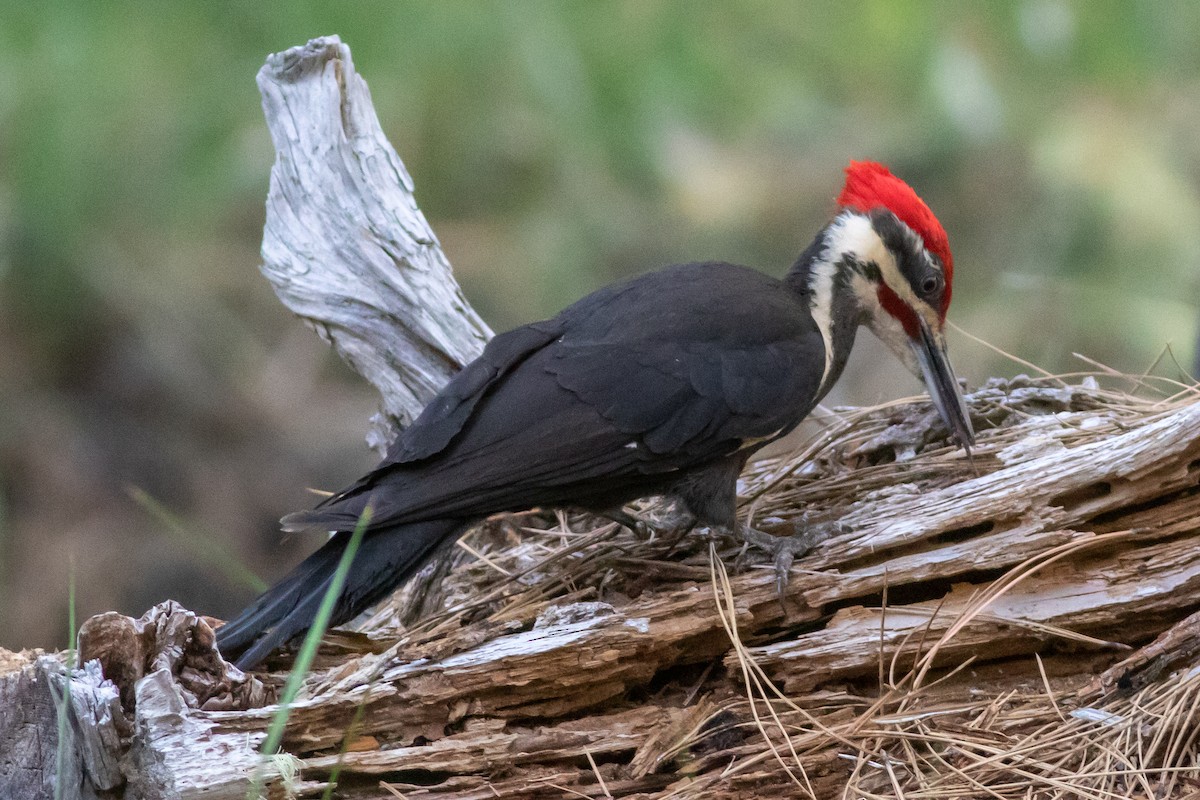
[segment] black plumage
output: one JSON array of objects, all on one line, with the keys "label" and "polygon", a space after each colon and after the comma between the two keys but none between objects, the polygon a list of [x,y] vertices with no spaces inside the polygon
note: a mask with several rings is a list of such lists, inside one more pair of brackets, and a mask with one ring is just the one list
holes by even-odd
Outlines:
[{"label": "black plumage", "polygon": [[377,525],[447,517],[472,518],[539,505],[606,508],[671,484],[679,472],[736,455],[748,440],[771,438],[795,425],[814,405],[820,375],[790,365],[823,359],[823,345],[803,298],[776,280],[755,271],[720,263],[679,265],[591,294],[552,318],[496,336],[481,356],[455,377],[398,440],[378,468],[315,509],[286,517],[287,527],[350,529],[368,501]]},{"label": "black plumage", "polygon": [[[722,262],[678,265],[597,291],[549,319],[499,335],[439,393],[413,424],[400,435],[379,467],[313,509],[284,517],[284,528],[337,531],[333,538],[217,633],[220,650],[246,668],[309,628],[350,535],[368,505],[373,515],[336,606],[332,624],[342,623],[383,597],[474,522],[494,513],[540,507],[573,507],[611,513],[633,498],[663,493],[679,501],[701,526],[736,529],[736,480],[751,453],[794,428],[838,379],[860,324],[867,324],[917,374],[927,381],[946,426],[966,448],[974,441],[970,418],[945,353],[944,320],[950,296],[952,260],[945,231],[914,191],[879,164],[852,161],[839,201],[843,211],[816,237],[783,280]],[[787,541],[743,528],[746,539],[775,552],[782,581],[792,555],[821,538],[816,526]]]},{"label": "black plumage", "polygon": [[284,517],[285,530],[318,529],[341,532],[217,634],[221,650],[248,667],[308,627],[348,536],[368,503],[372,506],[371,522],[333,621],[342,623],[388,593],[414,571],[438,545],[487,515],[539,506],[607,510],[644,495],[676,495],[703,526],[734,527],[736,478],[751,452],[793,428],[817,403],[825,352],[802,281],[780,281],[753,270],[724,263],[694,263],[671,267],[592,293],[554,317],[495,336],[481,356],[454,377],[396,442],[378,468],[313,509]]}]

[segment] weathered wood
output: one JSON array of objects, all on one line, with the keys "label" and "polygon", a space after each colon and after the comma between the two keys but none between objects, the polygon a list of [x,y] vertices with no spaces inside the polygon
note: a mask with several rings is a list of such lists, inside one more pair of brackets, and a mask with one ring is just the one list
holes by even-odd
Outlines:
[{"label": "weathered wood", "polygon": [[[897,570],[869,564],[869,573],[889,576],[889,592],[920,589],[931,596],[917,602],[890,602],[885,611],[853,604],[871,598],[883,585],[855,578],[852,566],[864,560],[863,531],[849,531],[798,564],[782,605],[769,569],[732,575],[733,616],[748,656],[792,697],[841,680],[875,681],[881,661],[905,671],[936,644],[940,654],[933,667],[951,666],[968,657],[996,661],[1030,655],[1054,640],[1097,648],[1058,629],[1134,645],[1197,607],[1200,559],[1186,534],[1200,526],[1194,476],[1187,482],[1200,440],[1196,406],[1185,406],[1169,415],[1075,447],[1090,454],[1086,465],[1064,471],[1057,447],[929,494],[936,506],[955,509],[916,529],[923,547],[993,509],[1014,528],[993,524],[928,552],[950,551],[962,557],[933,558],[934,569],[907,568],[917,557],[894,542],[875,557]],[[496,790],[516,796],[541,779],[562,783],[567,764],[577,769],[567,786],[590,786],[589,769],[577,762],[582,749],[605,762],[631,763],[656,726],[642,723],[627,737],[600,734],[622,730],[620,720],[657,719],[665,729],[688,715],[690,690],[681,683],[655,703],[629,705],[629,699],[676,669],[703,693],[724,698],[715,708],[736,708],[741,664],[719,619],[713,586],[695,580],[696,568],[684,567],[665,575],[655,590],[618,602],[564,604],[549,596],[515,617],[511,612],[442,631],[434,647],[404,638],[386,652],[349,657],[310,680],[307,695],[293,707],[285,744],[319,780],[333,769],[347,734],[356,745],[340,762],[343,777],[404,774],[437,781],[423,796],[473,796],[505,760],[520,762],[520,776],[495,782]],[[275,707],[235,711],[203,711],[171,707],[188,721],[187,739],[226,760],[240,746],[243,772],[198,777],[186,796],[244,792],[244,772]],[[982,564],[970,556],[972,545],[995,555],[1004,570],[1015,561],[1047,562],[981,608],[976,607],[987,581],[937,589],[946,577],[978,575]],[[667,791],[662,778],[680,768],[680,754],[701,752],[683,731],[675,742],[659,743],[654,769],[616,769],[611,781],[633,792]],[[1085,531],[1041,530],[1024,550],[1011,532],[1023,531],[1021,517],[996,500],[1010,494],[1027,513],[1091,526]],[[1096,512],[1121,522],[1121,509],[1103,497],[1078,494],[1079,484],[1110,483],[1144,530],[1097,533]],[[902,522],[919,513],[919,492],[901,491],[852,502],[860,519],[871,502],[885,503]],[[724,757],[749,759],[763,744],[747,731],[744,707],[736,743],[723,745]],[[631,552],[640,545],[615,531],[611,547]],[[626,558],[633,570],[653,568],[654,556]],[[173,740],[164,735],[157,745],[173,752]],[[970,612],[975,621],[960,628],[959,619]],[[1029,427],[1045,434],[1046,424],[1034,420]],[[778,641],[754,644],[761,635]],[[204,776],[200,760],[191,772]],[[880,525],[877,536],[895,533]]]},{"label": "weathered wood", "polygon": [[[1036,652],[1049,641],[1065,638],[1057,629],[1134,644],[1145,636],[1138,630],[1129,630],[1129,620],[1140,620],[1142,625],[1156,629],[1186,609],[1194,607],[1200,592],[1200,549],[1186,539],[1121,551],[1107,558],[1087,558],[1086,541],[1078,542],[1072,558],[1030,576],[994,602],[968,626],[956,632],[940,649],[938,665],[956,664],[971,656],[989,659]],[[961,584],[936,600],[882,609],[855,607],[839,611],[822,630],[782,642],[749,649],[752,658],[791,693],[805,692],[831,680],[876,675],[880,659],[901,658],[907,666],[956,625],[987,585]],[[1200,526],[1200,517],[1191,523]]]},{"label": "weathered wood", "polygon": [[1162,633],[1152,642],[1098,675],[1078,692],[1081,700],[1095,700],[1113,693],[1129,693],[1150,685],[1170,669],[1195,664],[1200,660],[1200,610],[1181,620]]},{"label": "weathered wood", "polygon": [[37,652],[10,653],[0,649],[0,798],[28,798],[52,797],[57,767],[57,721],[56,706],[50,691],[46,664],[39,661]]},{"label": "weathered wood", "polygon": [[[658,670],[675,664],[714,659],[728,646],[717,633],[719,624],[704,610],[708,596],[697,587],[638,607],[654,617],[593,610],[591,618],[489,638],[456,654],[441,658],[414,659],[397,650],[351,662],[355,670],[321,686],[319,696],[294,704],[286,738],[309,752],[338,745],[348,724],[360,708],[365,712],[356,729],[360,735],[386,735],[397,740],[441,738],[445,729],[473,716],[515,719],[565,717],[602,704],[648,682]],[[223,731],[251,731],[261,729],[272,708],[212,715]]]},{"label": "weathered wood", "polygon": [[[1200,428],[1200,403],[1120,435],[1099,437],[1087,444],[1068,448],[1050,434],[1071,432],[1073,419],[1052,417],[1029,423],[1029,439],[992,453],[986,445],[975,454],[981,460],[990,455],[1007,465],[1003,469],[935,491],[921,491],[911,485],[885,497],[870,496],[850,505],[839,518],[853,532],[829,541],[808,563],[818,569],[863,559],[887,560],[887,579],[895,582],[898,569],[918,580],[935,573],[942,575],[1007,565],[996,561],[1014,542],[1002,541],[981,553],[954,548],[936,548],[936,538],[986,528],[990,531],[1011,532],[1010,540],[1063,530],[1100,515],[1197,484],[1197,470],[1191,463],[1200,457],[1200,441],[1194,433]],[[822,581],[828,585],[805,594],[814,605],[883,589],[884,573],[878,566]],[[921,548],[914,558],[886,558],[897,550]],[[972,541],[987,541],[986,537],[974,535]]]},{"label": "weathered wood", "polygon": [[282,782],[280,763],[259,757],[258,749],[265,735],[265,730],[234,736],[222,736],[214,732],[216,725],[201,714],[192,713],[185,701],[176,677],[167,669],[159,669],[136,681],[134,714],[135,732],[124,763],[132,796],[149,800],[202,797],[223,800],[244,800],[256,772],[268,786],[278,787]]},{"label": "weathered wood", "polygon": [[117,789],[125,783],[125,777],[119,763],[124,738],[131,733],[122,709],[117,688],[104,677],[98,662],[91,661],[68,677],[56,661],[54,671],[47,671],[57,707],[66,697],[69,705],[65,711],[70,732],[68,753],[80,768],[81,776],[91,790],[102,791]]},{"label": "weathered wood", "polygon": [[399,427],[406,426],[454,373],[479,354],[492,333],[462,295],[439,243],[413,198],[413,181],[379,125],[366,83],[355,71],[349,48],[334,35],[270,56],[258,76],[264,111],[278,156],[270,178],[262,251],[262,270],[284,304],[311,325],[355,370],[378,389],[384,406],[374,420],[368,443],[381,452]]},{"label": "weathered wood", "polygon": [[657,729],[672,722],[677,710],[650,706],[643,706],[610,714],[597,714],[552,725],[508,725],[502,719],[486,718],[468,721],[461,733],[450,737],[443,736],[420,746],[370,750],[313,758],[306,762],[306,769],[318,774],[328,773],[339,765],[355,774],[382,775],[418,768],[433,773],[458,771],[463,763],[475,764],[485,773],[517,766],[576,760],[590,756],[604,761],[617,754],[630,755],[646,742]]},{"label": "weathered wood", "polygon": [[[168,600],[136,621],[110,612],[88,619],[79,635],[82,666],[67,675],[62,655],[0,654],[0,798],[54,798],[56,784],[61,784],[58,797],[72,800],[116,792],[139,798],[173,798],[197,792],[204,797],[243,799],[249,786],[248,776],[261,765],[256,746],[264,736],[261,731],[223,739],[210,735],[213,724],[190,713],[190,709],[263,705],[271,693],[258,679],[229,668],[215,652],[213,630],[201,619]],[[63,764],[58,765],[60,712],[66,735],[62,744]],[[268,763],[262,766],[263,774],[280,781],[280,769]],[[231,779],[213,784],[215,763]]]},{"label": "weathered wood", "polygon": [[[0,798],[37,798],[54,796],[56,785],[62,784],[58,796],[64,800],[95,797],[100,793],[121,788],[126,780],[119,762],[130,730],[120,704],[117,688],[104,677],[96,661],[72,672],[68,680],[63,657],[32,652],[15,654],[0,650]],[[60,744],[60,724],[65,734]]]}]

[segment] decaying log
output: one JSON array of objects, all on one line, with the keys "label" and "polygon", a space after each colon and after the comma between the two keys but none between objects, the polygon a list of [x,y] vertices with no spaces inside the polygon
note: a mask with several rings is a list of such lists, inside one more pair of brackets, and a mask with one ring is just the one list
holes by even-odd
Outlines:
[{"label": "decaying log", "polygon": [[[429,619],[404,625],[389,606],[359,624],[358,635],[331,635],[288,720],[281,757],[258,755],[289,658],[283,654],[265,674],[246,676],[219,660],[208,621],[168,602],[138,620],[101,614],[79,634],[84,667],[65,680],[59,657],[0,659],[0,747],[35,732],[0,776],[42,798],[54,774],[54,681],[68,687],[72,755],[63,768],[72,796],[243,798],[257,776],[267,796],[318,797],[335,779],[340,797],[472,798],[897,796],[936,784],[943,796],[1170,796],[1200,781],[1200,634],[1200,547],[1200,402],[1137,399],[1096,385],[1020,380],[991,382],[967,396],[980,439],[971,461],[945,444],[945,433],[927,401],[838,413],[813,445],[752,465],[742,481],[743,511],[759,527],[785,536],[807,520],[840,519],[846,529],[794,564],[782,597],[765,556],[697,535],[668,543],[581,515],[534,513],[491,519],[466,535],[465,558],[447,578]],[[489,333],[467,308],[412,197],[408,175],[380,133],[346,47],[327,38],[270,58],[259,79],[280,156],[273,179],[263,266],[288,304],[333,338],[340,351],[381,388],[386,412],[401,422]],[[400,368],[415,353],[417,374]]]},{"label": "decaying log", "polygon": [[[474,590],[490,613],[469,619],[477,609],[460,607],[423,630],[377,633],[393,646],[355,655],[351,643],[309,680],[306,695],[292,710],[284,749],[303,760],[301,792],[317,793],[336,768],[348,797],[382,779],[409,797],[556,797],[563,787],[601,797],[600,778],[613,793],[752,796],[756,790],[805,795],[766,750],[745,697],[750,661],[828,729],[837,729],[868,753],[872,736],[904,719],[895,700],[862,723],[875,694],[914,681],[911,668],[926,657],[934,675],[974,657],[972,669],[905,704],[956,704],[936,714],[955,719],[981,713],[981,699],[1043,687],[1042,669],[1053,686],[1072,690],[1042,703],[1044,714],[1080,711],[1079,724],[1104,725],[1110,710],[1088,710],[1097,694],[1074,694],[1092,673],[1071,674],[1072,666],[1095,670],[1124,657],[1127,670],[1154,661],[1158,678],[1195,672],[1195,631],[1184,621],[1138,656],[1125,653],[1197,609],[1197,552],[1190,537],[1199,526],[1200,405],[1185,405],[1138,423],[1116,410],[1067,411],[981,432],[975,467],[935,446],[900,465],[848,467],[863,438],[840,441],[816,461],[817,475],[777,481],[788,460],[758,464],[746,479],[747,493],[772,482],[785,499],[757,498],[766,522],[783,526],[789,486],[813,496],[809,511],[840,506],[848,518],[865,520],[797,563],[784,601],[775,596],[772,571],[753,568],[731,575],[727,594],[704,566],[711,548],[722,564],[737,561],[736,548],[692,538],[677,553],[609,525],[584,538],[561,529],[525,530],[518,542],[480,530],[473,546],[487,555],[448,579]],[[136,681],[135,729],[162,757],[192,756],[188,784],[174,783],[181,796],[236,797],[244,793],[272,707],[204,712],[182,701],[186,678],[166,670]],[[970,558],[934,558],[938,572],[897,568],[884,585],[857,579],[894,560],[903,568],[917,549],[999,553],[1032,514],[1061,536],[1041,539],[1036,551],[997,558],[997,568]],[[800,757],[814,787],[834,792],[848,780],[837,739],[825,739]],[[575,585],[546,591],[558,578],[545,565],[522,581],[503,577],[540,549]],[[890,499],[889,516],[876,522],[877,552],[865,546],[867,508]],[[893,490],[844,497],[840,482],[888,480]],[[920,525],[922,496],[955,511]],[[1009,392],[1014,418],[1023,416],[1033,395],[1020,387]],[[1045,445],[1008,464],[1012,443],[1040,438]],[[803,742],[817,741],[812,727],[784,709]],[[735,621],[742,648],[734,649],[717,608]],[[972,406],[1000,399],[994,385],[971,395]],[[198,620],[191,641],[201,664],[206,635]],[[1064,471],[1063,450],[1091,455]],[[267,769],[268,787],[283,787],[278,770]],[[153,720],[165,717],[177,728],[174,738]],[[182,630],[186,625],[145,622],[156,630]],[[1091,390],[1078,389],[1077,405],[1090,405]],[[653,574],[653,588],[634,591],[646,574]],[[1079,483],[1121,487],[1080,492]],[[1118,491],[1119,503],[1101,500]]]}]

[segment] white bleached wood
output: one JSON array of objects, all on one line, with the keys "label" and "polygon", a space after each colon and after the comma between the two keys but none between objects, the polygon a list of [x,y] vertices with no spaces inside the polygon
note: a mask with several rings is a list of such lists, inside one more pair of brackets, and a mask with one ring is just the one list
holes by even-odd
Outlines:
[{"label": "white bleached wood", "polygon": [[136,732],[126,758],[126,767],[133,796],[149,800],[208,798],[215,800],[244,800],[257,771],[263,786],[277,785],[280,781],[278,762],[261,759],[257,749],[265,735],[263,731],[235,734],[221,733],[210,719],[190,711],[170,671],[163,669],[142,677],[136,684]]},{"label": "white bleached wood", "polygon": [[[116,687],[104,678],[98,663],[91,662],[71,672],[69,680],[62,655],[8,654],[0,649],[0,798],[34,798],[54,796],[55,785],[61,783],[57,800],[83,800],[97,796],[97,792],[117,789],[126,781],[119,762],[122,751],[122,736],[129,734]],[[59,714],[67,736],[61,751],[58,745]]]},{"label": "white bleached wood", "polygon": [[[1149,487],[1136,484],[1148,480],[1162,492],[1194,485],[1196,478],[1188,467],[1189,460],[1200,456],[1200,403],[1184,408],[1119,436],[1105,437],[1074,448],[1056,447],[984,476],[920,494],[899,494],[886,498],[865,498],[851,505],[839,520],[853,532],[829,541],[807,564],[819,568],[866,557],[878,557],[890,550],[913,547],[945,533],[969,529],[991,522],[997,532],[1020,526],[995,523],[1006,520],[1027,520],[1028,533],[1069,526],[1083,517],[1129,505],[1132,496],[1148,494]],[[1079,502],[1056,505],[1053,500],[1102,484],[1106,485],[1105,494]],[[812,599],[827,602],[831,597],[817,593]]]},{"label": "white bleached wood", "polygon": [[[70,740],[72,753],[81,766],[89,784],[97,790],[112,790],[125,782],[117,755],[121,752],[121,737],[126,726],[117,687],[104,677],[98,661],[89,661],[81,669],[75,670],[68,681],[66,673],[48,671],[56,706],[64,696],[70,699],[67,714],[72,733]],[[48,662],[58,666],[57,661],[46,658]]]},{"label": "white bleached wood", "polygon": [[[1200,568],[1193,543],[1179,534],[1200,526],[1200,502],[1183,488],[1195,485],[1200,454],[1200,406],[1190,406],[1074,447],[1048,448],[981,478],[951,484],[925,495],[936,511],[919,526],[922,497],[915,491],[878,492],[851,504],[852,518],[863,519],[876,506],[898,523],[845,534],[798,563],[783,612],[770,571],[753,571],[732,577],[737,626],[746,641],[789,625],[815,628],[783,641],[752,646],[751,654],[792,694],[822,681],[871,677],[878,669],[881,635],[886,659],[907,639],[913,645],[942,597],[903,606],[890,602],[882,635],[879,611],[855,607],[883,585],[928,591],[940,581],[970,582],[972,571],[1005,567],[1055,547],[1095,539],[1095,516],[1115,514],[1123,525],[1144,532],[1103,540],[1020,584],[941,650],[946,659],[1004,659],[1039,648],[1048,634],[1029,623],[1048,623],[1130,643],[1194,608]],[[520,720],[546,719],[544,770],[556,770],[554,781],[576,784],[590,773],[556,760],[580,752],[627,752],[650,741],[639,733],[622,742],[596,736],[594,726],[572,731],[558,722],[605,711],[613,698],[627,698],[673,668],[730,657],[730,642],[715,614],[712,591],[706,582],[659,587],[619,604],[585,602],[538,617],[568,622],[513,631],[484,621],[446,632],[442,655],[420,655],[400,649],[352,659],[310,682],[308,695],[294,707],[285,747],[313,768],[307,777],[322,779],[355,716],[362,755],[349,756],[342,765],[363,777],[391,770],[422,772],[422,741],[436,742],[438,773],[459,756],[454,773],[469,782],[512,752],[532,753]],[[135,747],[128,760],[132,774],[184,797],[235,797],[245,786],[254,750],[275,709],[206,712],[185,706],[165,677],[151,674],[138,683],[138,736],[148,748],[140,758]],[[963,609],[977,583],[946,593],[927,644]],[[849,604],[825,621],[823,608],[804,603],[805,598]],[[941,542],[939,536],[990,521],[963,541]],[[436,796],[454,797],[463,783],[440,783]],[[682,712],[681,694],[670,695],[666,713]],[[1020,424],[1043,436],[1048,427],[1036,419]],[[1077,523],[1079,531],[1053,528],[1050,524]],[[1096,483],[1110,487],[1104,492],[1081,491]],[[280,776],[271,774],[268,787],[279,789]],[[650,782],[635,784],[640,792],[654,789]],[[925,547],[925,561],[909,549]]]},{"label": "white bleached wood", "polygon": [[257,79],[277,157],[271,175],[262,248],[262,270],[283,303],[313,327],[356,371],[376,387],[382,399],[382,412],[373,419],[367,443],[381,452],[398,429],[408,424],[456,371],[479,354],[492,332],[465,300],[440,245],[414,200],[412,179],[380,127],[366,83],[355,71],[349,48],[333,35],[269,56]]},{"label": "white bleached wood", "polygon": [[[1146,498],[1195,486],[1197,478],[1189,463],[1200,456],[1200,407],[1198,403],[1125,433],[1069,449],[1061,446],[1041,449],[1038,454],[987,475],[934,491],[865,498],[850,505],[841,519],[853,532],[831,540],[804,562],[804,566],[821,570],[872,556],[876,563],[812,577],[802,593],[811,607],[880,592],[886,587],[1014,565],[1035,553],[1084,535],[1073,530],[1097,515],[1132,506]],[[961,542],[937,544],[936,537],[988,525],[992,527]],[[1105,487],[1095,498],[1085,493],[1090,487]],[[902,548],[917,548],[915,552],[886,556]],[[1033,419],[1028,425],[1035,430],[1045,426]],[[1076,501],[1068,499],[1079,492],[1087,499]]]},{"label": "white bleached wood", "polygon": [[[1194,597],[1200,588],[1200,553],[1190,541],[1176,541],[1125,551],[1108,558],[1088,558],[1086,553],[1033,575],[999,598],[940,650],[940,664],[955,664],[974,654],[992,658],[1036,652],[1054,637],[1043,625],[1116,640],[1127,638],[1135,641],[1141,631],[1128,629],[1131,618],[1152,624],[1179,612],[1181,597]],[[902,652],[901,660],[907,668],[921,647],[926,648],[953,625],[986,586],[962,583],[937,600],[885,609],[854,607],[839,611],[822,630],[785,641],[749,649],[755,661],[790,692],[800,693],[832,680],[873,675],[880,661]],[[733,666],[737,662],[729,655],[726,660]]]}]

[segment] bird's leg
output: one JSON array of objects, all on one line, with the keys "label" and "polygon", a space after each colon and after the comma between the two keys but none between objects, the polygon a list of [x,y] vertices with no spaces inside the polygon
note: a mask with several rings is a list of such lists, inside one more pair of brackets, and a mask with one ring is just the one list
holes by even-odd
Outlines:
[{"label": "bird's leg", "polygon": [[675,511],[665,519],[663,527],[665,546],[662,552],[662,558],[667,558],[673,553],[677,545],[690,533],[696,528],[698,521],[696,517],[685,512]]},{"label": "bird's leg", "polygon": [[646,522],[628,513],[622,508],[610,508],[597,513],[600,516],[606,518],[628,529],[636,534],[640,534],[646,531],[648,526]]},{"label": "bird's leg", "polygon": [[629,529],[637,535],[651,541],[657,538],[663,538],[667,540],[670,549],[696,526],[696,520],[694,516],[677,508],[673,508],[655,521],[633,515],[621,508],[605,509],[598,514]]},{"label": "bird's leg", "polygon": [[790,536],[778,536],[761,531],[744,524],[738,526],[739,532],[746,543],[757,547],[772,556],[776,574],[776,592],[782,597],[787,586],[791,567],[796,557],[804,555],[814,547],[832,536],[846,532],[846,526],[839,522],[827,522],[819,523],[809,522],[807,512],[794,525],[794,533]]}]

